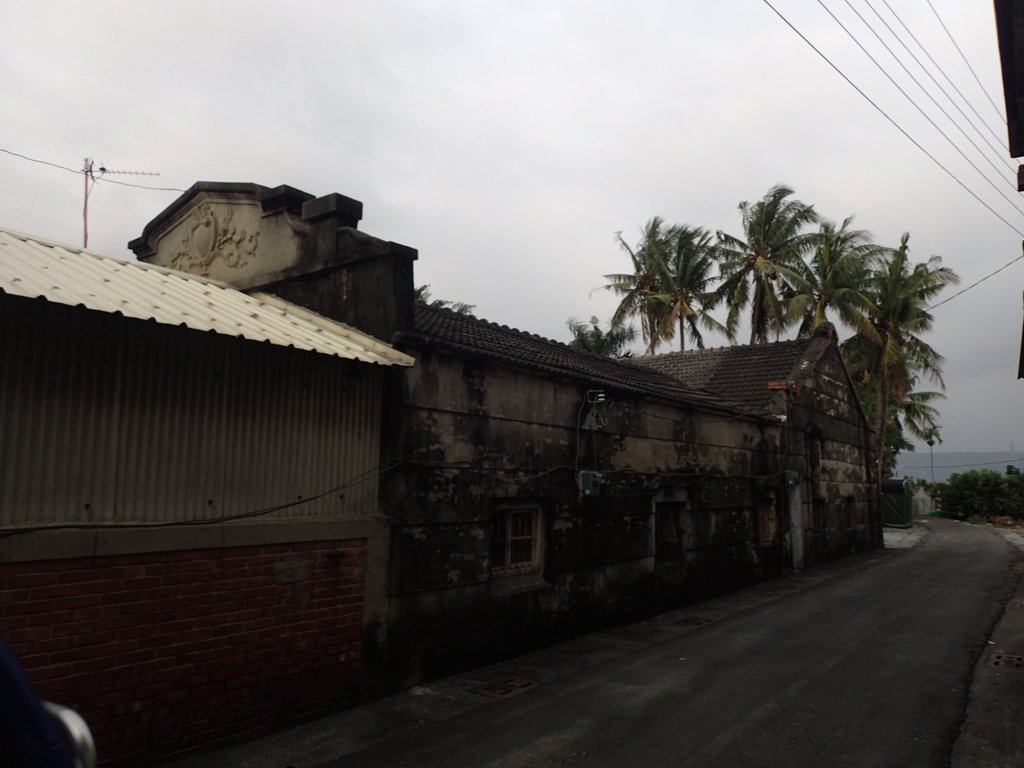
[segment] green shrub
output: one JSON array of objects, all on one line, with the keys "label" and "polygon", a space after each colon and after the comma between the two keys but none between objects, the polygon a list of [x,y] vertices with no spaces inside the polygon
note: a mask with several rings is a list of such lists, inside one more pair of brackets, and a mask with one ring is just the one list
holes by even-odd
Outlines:
[{"label": "green shrub", "polygon": [[1014,467],[1008,467],[1005,475],[989,469],[977,469],[952,475],[947,482],[936,484],[935,491],[941,509],[948,514],[961,518],[976,518],[1011,517],[1018,520],[1024,519],[1024,475]]}]

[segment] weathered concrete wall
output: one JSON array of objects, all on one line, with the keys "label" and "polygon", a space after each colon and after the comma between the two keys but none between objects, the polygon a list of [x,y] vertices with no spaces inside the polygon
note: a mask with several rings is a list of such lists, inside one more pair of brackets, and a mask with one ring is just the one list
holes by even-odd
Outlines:
[{"label": "weathered concrete wall", "polygon": [[[390,454],[383,463],[399,465],[382,476],[382,506],[392,523],[390,598],[386,649],[378,649],[389,686],[413,683],[598,625],[644,615],[665,606],[728,589],[784,570],[786,541],[776,499],[780,460],[781,426],[736,415],[697,412],[688,407],[606,392],[604,403],[587,403],[587,386],[421,348],[415,368],[406,370],[395,396],[402,410],[389,416]],[[491,539],[506,506],[537,508],[539,551],[534,568],[505,574],[494,561]],[[597,495],[581,497],[576,475],[581,470],[601,473]]]}]

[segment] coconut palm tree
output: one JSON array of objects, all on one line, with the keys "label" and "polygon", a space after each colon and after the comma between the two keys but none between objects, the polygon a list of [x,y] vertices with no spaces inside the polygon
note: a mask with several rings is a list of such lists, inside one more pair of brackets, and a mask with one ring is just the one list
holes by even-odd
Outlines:
[{"label": "coconut palm tree", "polygon": [[726,332],[726,328],[709,314],[718,297],[710,288],[715,276],[717,251],[711,235],[704,228],[674,225],[666,227],[661,217],[654,217],[645,225],[640,242],[633,249],[617,234],[619,245],[630,255],[634,272],[604,275],[609,282],[603,287],[620,295],[622,299],[612,318],[612,327],[620,327],[629,317],[636,316],[640,319],[641,332],[650,355],[660,343],[674,339],[678,328],[680,349],[684,349],[687,334],[696,346],[702,348],[704,344],[701,328]]},{"label": "coconut palm tree", "polygon": [[941,434],[941,430],[939,426],[933,424],[923,431],[922,438],[929,448],[930,482],[935,484],[934,467],[934,459],[933,448],[936,443],[942,444]]},{"label": "coconut palm tree", "polygon": [[659,251],[651,265],[656,281],[653,297],[664,304],[667,310],[661,320],[658,337],[669,342],[678,328],[680,351],[685,350],[687,331],[693,344],[700,348],[705,347],[701,327],[728,335],[725,327],[709,313],[717,299],[710,285],[716,278],[716,248],[711,234],[701,227],[677,226],[670,230],[667,254]]},{"label": "coconut palm tree", "polygon": [[935,440],[939,432],[938,422],[940,414],[935,402],[946,398],[943,392],[913,390],[907,394],[901,406],[902,420],[911,435],[918,439],[926,442],[930,439]]},{"label": "coconut palm tree", "polygon": [[751,344],[767,342],[770,332],[774,330],[777,337],[786,323],[781,294],[785,286],[782,268],[794,266],[811,246],[813,236],[803,231],[806,226],[817,222],[818,218],[812,206],[792,198],[793,190],[778,184],[756,203],[742,202],[739,206],[743,227],[742,238],[718,232],[720,263],[723,282],[717,292],[728,305],[727,329],[733,336],[739,323],[740,313],[750,304]]},{"label": "coconut palm tree", "polygon": [[440,299],[433,299],[430,292],[430,284],[425,284],[415,288],[414,295],[414,301],[418,304],[439,308],[449,309],[457,313],[462,314],[471,315],[477,306],[463,302]]},{"label": "coconut palm tree", "polygon": [[830,311],[854,331],[871,334],[868,316],[873,306],[870,300],[863,292],[871,267],[887,250],[870,242],[870,236],[866,231],[851,229],[852,217],[847,217],[838,228],[832,222],[822,221],[818,232],[811,238],[812,251],[809,261],[798,260],[791,266],[779,268],[791,287],[786,309],[785,324],[800,323],[798,332],[801,337],[810,336],[819,325],[829,320]]},{"label": "coconut palm tree", "polygon": [[[878,262],[867,284],[868,294],[874,305],[870,317],[871,333],[858,333],[842,345],[849,364],[873,389],[873,412],[876,430],[876,456],[879,460],[883,455],[886,420],[891,405],[901,410],[909,400],[914,407],[929,406],[928,398],[917,404],[910,396],[919,375],[927,376],[943,387],[942,372],[943,357],[920,337],[932,329],[933,319],[927,308],[943,289],[958,282],[959,278],[951,269],[941,266],[941,257],[933,256],[927,262],[912,264],[908,252],[909,235],[904,234],[899,247],[891,251]],[[878,481],[882,479],[882,463],[878,461]]]},{"label": "coconut palm tree", "polygon": [[643,227],[641,239],[635,248],[628,245],[620,232],[615,234],[619,245],[630,257],[633,271],[628,273],[608,274],[604,276],[608,283],[603,287],[622,297],[611,321],[612,327],[621,327],[631,316],[639,318],[641,335],[647,345],[647,352],[651,354],[662,339],[664,319],[668,312],[668,304],[657,297],[659,286],[657,273],[659,264],[665,261],[671,248],[671,241],[674,235],[672,227],[666,229],[662,217],[655,216]]},{"label": "coconut palm tree", "polygon": [[575,349],[609,357],[622,358],[631,357],[632,353],[626,347],[635,340],[637,334],[635,327],[622,325],[617,327],[611,327],[607,330],[602,329],[597,316],[592,316],[587,323],[570,316],[567,325],[574,338],[568,344]]},{"label": "coconut palm tree", "polygon": [[[880,460],[883,478],[890,476],[895,468],[898,454],[904,450],[914,451],[914,445],[907,439],[907,434],[925,442],[939,429],[936,425],[940,414],[934,402],[946,397],[940,392],[915,390],[908,393],[901,405],[890,401],[887,406],[881,445]],[[877,392],[872,380],[868,378],[860,381],[857,391],[868,415],[874,422],[875,406]]]}]

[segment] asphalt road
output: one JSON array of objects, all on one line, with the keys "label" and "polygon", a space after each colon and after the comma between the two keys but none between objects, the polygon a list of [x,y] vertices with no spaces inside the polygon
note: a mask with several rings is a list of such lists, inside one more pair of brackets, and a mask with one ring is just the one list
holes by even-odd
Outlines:
[{"label": "asphalt road", "polygon": [[634,642],[626,655],[600,657],[520,693],[462,711],[450,717],[397,731],[384,741],[323,764],[335,768],[354,766],[491,766],[632,766],[827,767],[839,766],[945,767],[965,716],[971,675],[992,629],[1019,578],[1021,554],[994,530],[937,520],[930,523],[932,533],[914,550],[878,552],[815,570],[827,575],[808,587],[782,594],[676,635],[652,634],[649,642]]}]

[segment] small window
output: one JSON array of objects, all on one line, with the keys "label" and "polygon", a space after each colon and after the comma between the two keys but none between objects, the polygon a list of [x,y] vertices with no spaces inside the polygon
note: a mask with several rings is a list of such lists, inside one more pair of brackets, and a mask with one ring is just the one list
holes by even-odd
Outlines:
[{"label": "small window", "polygon": [[539,570],[540,544],[540,509],[536,507],[503,507],[496,510],[492,526],[491,549],[491,563],[492,571],[498,573],[518,573]]}]

